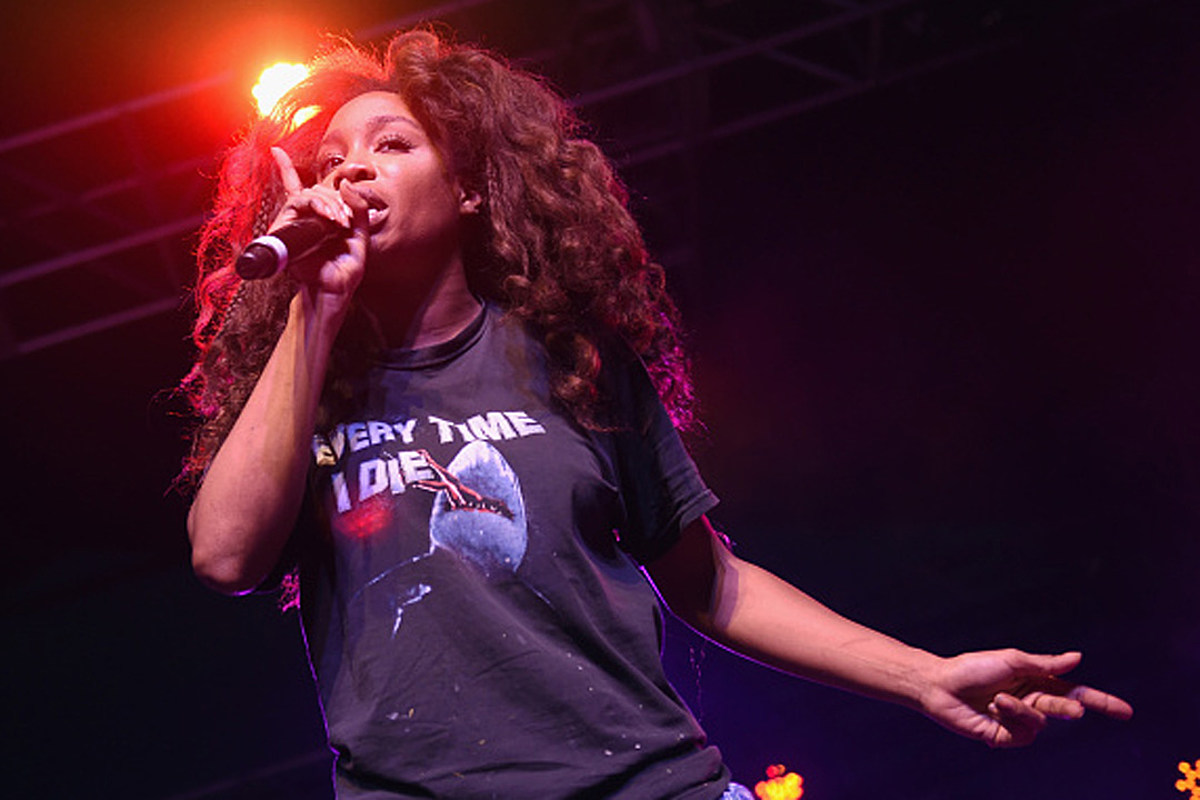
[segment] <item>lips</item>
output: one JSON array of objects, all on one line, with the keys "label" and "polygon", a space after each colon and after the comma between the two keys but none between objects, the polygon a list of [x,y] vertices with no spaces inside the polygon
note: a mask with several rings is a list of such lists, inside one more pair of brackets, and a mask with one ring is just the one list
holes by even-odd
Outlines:
[{"label": "lips", "polygon": [[389,210],[387,202],[368,188],[360,186],[356,186],[351,190],[367,203],[368,227],[373,230],[382,224],[387,215]]}]

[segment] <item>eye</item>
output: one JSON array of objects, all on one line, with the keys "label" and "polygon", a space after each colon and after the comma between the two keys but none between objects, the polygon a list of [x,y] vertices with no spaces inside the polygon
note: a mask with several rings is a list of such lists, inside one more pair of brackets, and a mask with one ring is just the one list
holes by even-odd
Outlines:
[{"label": "eye", "polygon": [[318,179],[324,178],[344,160],[342,155],[335,153],[329,153],[318,157],[315,164],[315,171]]},{"label": "eye", "polygon": [[390,134],[380,139],[376,146],[379,151],[384,152],[407,152],[413,149],[414,145],[411,141],[403,136],[396,134]]}]

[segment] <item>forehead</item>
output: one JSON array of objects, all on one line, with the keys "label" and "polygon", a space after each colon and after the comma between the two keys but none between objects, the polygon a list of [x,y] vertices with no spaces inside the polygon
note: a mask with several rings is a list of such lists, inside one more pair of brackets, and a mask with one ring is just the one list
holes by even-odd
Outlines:
[{"label": "forehead", "polygon": [[343,138],[390,125],[397,125],[424,134],[424,130],[404,101],[398,94],[384,91],[375,91],[359,95],[346,102],[333,115],[326,129],[323,139]]}]

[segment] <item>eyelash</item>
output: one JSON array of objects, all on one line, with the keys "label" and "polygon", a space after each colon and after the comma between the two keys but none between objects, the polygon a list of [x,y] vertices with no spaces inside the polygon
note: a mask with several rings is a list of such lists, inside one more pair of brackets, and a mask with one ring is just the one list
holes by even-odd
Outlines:
[{"label": "eyelash", "polygon": [[327,155],[317,159],[315,170],[318,179],[324,178],[338,165],[334,163],[334,159],[340,159],[340,156],[331,155]]},{"label": "eyelash", "polygon": [[[406,153],[414,147],[413,143],[405,137],[397,135],[389,135],[380,139],[375,146],[377,150],[399,150]],[[342,156],[337,154],[329,154],[317,159],[316,170],[319,176],[324,177],[341,163]]]},{"label": "eyelash", "polygon": [[411,150],[414,146],[412,142],[403,136],[397,135],[389,135],[380,140],[376,146],[380,148],[394,146],[399,149],[405,151]]}]

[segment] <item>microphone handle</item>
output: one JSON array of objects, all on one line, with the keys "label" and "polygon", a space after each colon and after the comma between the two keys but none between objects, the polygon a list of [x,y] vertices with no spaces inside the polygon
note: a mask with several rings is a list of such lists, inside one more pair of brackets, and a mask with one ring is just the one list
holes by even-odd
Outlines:
[{"label": "microphone handle", "polygon": [[305,217],[282,227],[273,233],[258,237],[245,247],[234,266],[239,276],[246,280],[254,280],[270,278],[284,270],[289,262],[299,260],[339,235],[340,229],[333,223],[321,217]]}]

